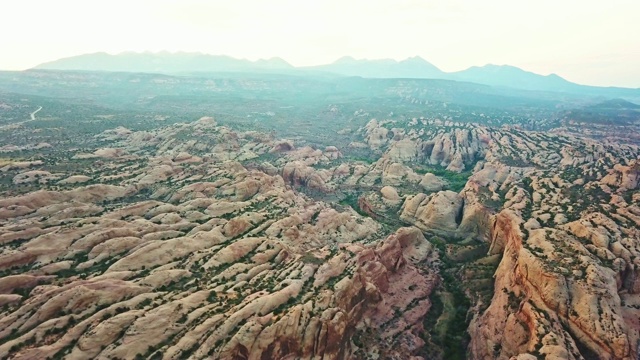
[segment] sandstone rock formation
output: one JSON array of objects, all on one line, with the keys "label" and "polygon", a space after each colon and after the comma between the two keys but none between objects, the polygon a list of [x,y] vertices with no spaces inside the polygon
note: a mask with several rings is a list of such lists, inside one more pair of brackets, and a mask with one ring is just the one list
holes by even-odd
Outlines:
[{"label": "sandstone rock formation", "polygon": [[[637,359],[640,331],[640,197],[637,191],[639,147],[596,140],[565,129],[554,132],[527,131],[515,126],[494,127],[443,119],[373,120],[358,130],[342,132],[353,137],[342,144],[317,146],[296,137],[295,142],[255,131],[238,132],[207,117],[191,123],[179,123],[139,132],[120,127],[98,134],[99,146],[74,149],[64,161],[73,166],[83,161],[96,161],[84,176],[74,166],[51,168],[49,163],[28,159],[3,166],[2,173],[10,180],[19,179],[0,201],[0,358],[26,359],[65,358],[268,359],[443,359],[454,354],[474,359]],[[47,172],[53,181],[21,181]]]},{"label": "sandstone rock formation", "polygon": [[455,231],[461,220],[463,201],[461,197],[456,193],[452,191],[442,191],[430,196],[421,193],[407,199],[403,207],[400,219],[407,222],[415,224],[418,228],[425,229],[431,229]]}]

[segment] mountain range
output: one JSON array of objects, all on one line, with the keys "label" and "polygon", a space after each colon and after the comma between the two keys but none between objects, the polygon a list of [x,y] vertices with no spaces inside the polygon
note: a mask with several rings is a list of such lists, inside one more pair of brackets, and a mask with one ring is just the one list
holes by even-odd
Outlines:
[{"label": "mountain range", "polygon": [[280,58],[262,59],[255,61],[234,58],[229,56],[179,52],[175,53],[164,52],[154,53],[146,52],[142,53],[126,52],[114,55],[101,52],[64,58],[38,65],[34,69],[158,73],[174,75],[189,75],[207,73],[226,73],[230,72],[253,73],[267,73],[292,75],[357,76],[365,78],[397,78],[442,79],[482,84],[492,86],[538,91],[573,93],[585,95],[609,97],[618,97],[636,100],[640,97],[640,89],[589,86],[573,83],[555,74],[541,75],[508,65],[496,65],[474,66],[462,71],[447,73],[422,58],[417,56],[398,61],[391,59],[382,59],[372,60],[343,57],[332,63],[318,66],[295,67]]},{"label": "mountain range", "polygon": [[126,52],[115,55],[99,52],[100,53],[85,54],[61,59],[41,64],[34,68],[39,69],[126,72],[136,72],[174,74],[197,72],[227,72],[266,71],[271,70],[278,71],[295,69],[294,67],[281,58],[263,59],[254,62],[244,59],[237,59],[229,56],[179,52],[175,53],[164,52],[154,53],[146,52],[142,53]]}]

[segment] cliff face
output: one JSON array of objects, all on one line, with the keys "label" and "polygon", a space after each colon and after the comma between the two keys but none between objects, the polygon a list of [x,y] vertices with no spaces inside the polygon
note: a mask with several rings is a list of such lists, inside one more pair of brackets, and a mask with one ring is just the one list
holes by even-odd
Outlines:
[{"label": "cliff face", "polygon": [[[611,210],[610,205],[593,203],[581,210],[576,221],[567,222],[567,217],[545,215],[558,204],[567,203],[578,208],[581,202],[570,189],[582,185],[563,182],[559,177],[548,182],[541,177],[533,180],[525,196],[514,196],[493,219],[490,252],[504,255],[495,273],[494,294],[489,306],[475,315],[469,327],[471,341],[469,349],[474,359],[505,359],[524,354],[531,354],[539,357],[579,359],[593,357],[604,359],[632,359],[637,357],[638,332],[640,328],[637,320],[635,254],[639,243],[638,222],[632,217],[621,218],[620,214],[626,214],[635,207],[613,194],[610,202],[617,204],[615,212],[607,215],[601,211]],[[619,192],[626,192],[628,181],[619,176],[616,185]],[[597,180],[592,183],[593,190],[601,187]],[[611,182],[611,175],[607,175],[602,182]],[[591,196],[588,191],[577,196]]]},{"label": "cliff face", "polygon": [[556,314],[547,305],[543,299],[559,294],[566,284],[551,272],[545,272],[538,260],[523,245],[523,235],[519,226],[521,222],[518,216],[506,210],[497,215],[492,233],[492,248],[494,252],[502,248],[503,257],[495,274],[495,291],[490,304],[484,312],[475,316],[469,327],[471,341],[469,348],[473,359],[506,359],[519,354],[530,353],[535,355],[544,354],[551,357],[572,359],[581,358],[572,339],[562,327]]},{"label": "cliff face", "polygon": [[400,220],[428,232],[454,239],[464,239],[463,246],[452,243],[446,244],[445,253],[450,260],[470,259],[472,240],[487,242],[489,258],[475,261],[456,270],[463,280],[478,275],[478,264],[494,256],[500,259],[494,274],[493,289],[488,299],[471,285],[465,285],[466,293],[474,302],[470,315],[468,357],[480,359],[506,359],[517,357],[631,359],[636,357],[639,330],[637,309],[638,277],[637,249],[640,244],[637,180],[637,147],[622,145],[604,145],[589,139],[564,136],[562,145],[540,134],[506,129],[500,132],[461,128],[423,141],[417,129],[395,128],[393,123],[376,122],[367,124],[367,134],[387,132],[387,140],[369,145],[386,151],[383,155],[393,161],[431,165],[435,156],[442,165],[451,167],[458,153],[475,156],[458,156],[465,165],[476,160],[472,175],[460,193],[441,191],[437,187],[430,193],[408,194],[398,212]]},{"label": "cliff face", "polygon": [[586,349],[602,358],[613,359],[626,359],[635,358],[636,352],[634,344],[638,339],[637,326],[630,327],[625,317],[628,313],[621,301],[614,271],[600,263],[583,245],[580,241],[566,232],[539,229],[530,232],[525,241],[518,226],[519,219],[507,213],[498,215],[495,240],[504,244],[504,255],[495,275],[496,279],[494,296],[488,309],[474,318],[469,328],[472,340],[470,347],[475,359],[506,358],[523,353],[528,353],[560,358],[583,358]]}]

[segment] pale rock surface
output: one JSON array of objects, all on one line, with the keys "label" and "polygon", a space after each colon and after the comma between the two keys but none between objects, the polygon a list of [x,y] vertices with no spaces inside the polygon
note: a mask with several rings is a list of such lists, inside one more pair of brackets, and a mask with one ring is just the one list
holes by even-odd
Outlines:
[{"label": "pale rock surface", "polygon": [[456,193],[452,191],[442,191],[429,196],[421,193],[406,199],[400,216],[401,220],[412,224],[422,229],[433,229],[455,231],[460,221],[463,202],[462,198]]}]

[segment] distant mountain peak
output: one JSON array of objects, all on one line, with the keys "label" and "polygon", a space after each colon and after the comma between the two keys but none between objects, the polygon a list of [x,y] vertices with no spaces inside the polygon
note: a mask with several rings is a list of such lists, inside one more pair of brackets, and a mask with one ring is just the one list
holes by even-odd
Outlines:
[{"label": "distant mountain peak", "polygon": [[442,78],[446,75],[432,64],[418,56],[411,57],[400,61],[388,58],[382,59],[356,59],[350,56],[345,56],[330,64],[312,67],[312,69],[348,76],[356,76],[374,78]]},{"label": "distant mountain peak", "polygon": [[502,65],[496,64],[489,64],[491,63],[480,66],[473,66],[468,69],[481,69],[493,71],[513,71],[526,72],[526,71],[522,69],[515,66],[500,64]]},{"label": "distant mountain peak", "polygon": [[155,52],[132,52],[128,51],[113,55],[104,52],[75,56],[41,64],[34,68],[39,69],[70,70],[131,72],[172,74],[200,72],[269,72],[293,69],[292,65],[280,58],[261,59],[254,62],[244,59],[238,59],[225,55],[214,55],[197,52],[171,52],[167,51]]},{"label": "distant mountain peak", "polygon": [[545,75],[538,74],[510,65],[487,64],[483,66],[474,66],[462,71],[450,74],[452,79],[478,83],[494,86],[498,86],[516,88],[527,90],[548,91],[573,91],[576,85],[555,74]]},{"label": "distant mountain peak", "polygon": [[428,61],[423,58],[419,56],[412,56],[414,57],[409,57],[399,62],[409,62],[422,63],[426,63],[430,64]]},{"label": "distant mountain peak", "polygon": [[351,56],[344,56],[340,58],[333,62],[333,64],[347,64],[356,63],[358,60]]},{"label": "distant mountain peak", "polygon": [[267,66],[265,67],[274,68],[283,68],[281,69],[290,68],[294,68],[292,65],[283,59],[279,57],[272,57],[268,59],[260,59],[256,61],[255,62],[256,65]]},{"label": "distant mountain peak", "polygon": [[440,69],[439,69],[434,65],[423,58],[419,56],[413,56],[399,62],[399,64],[404,65],[410,66],[415,68],[430,69],[430,71],[436,71],[440,72]]},{"label": "distant mountain peak", "polygon": [[514,73],[531,74],[537,76],[545,77],[551,79],[561,80],[566,81],[565,79],[554,73],[546,75],[542,75],[529,71],[523,69],[515,66],[503,64],[504,65],[491,64],[487,64],[482,66],[473,66],[464,71],[467,71],[472,69],[475,71],[479,71],[483,70],[507,72]]},{"label": "distant mountain peak", "polygon": [[548,78],[549,78],[565,80],[565,79],[558,75],[554,73],[552,73],[545,76]]}]

